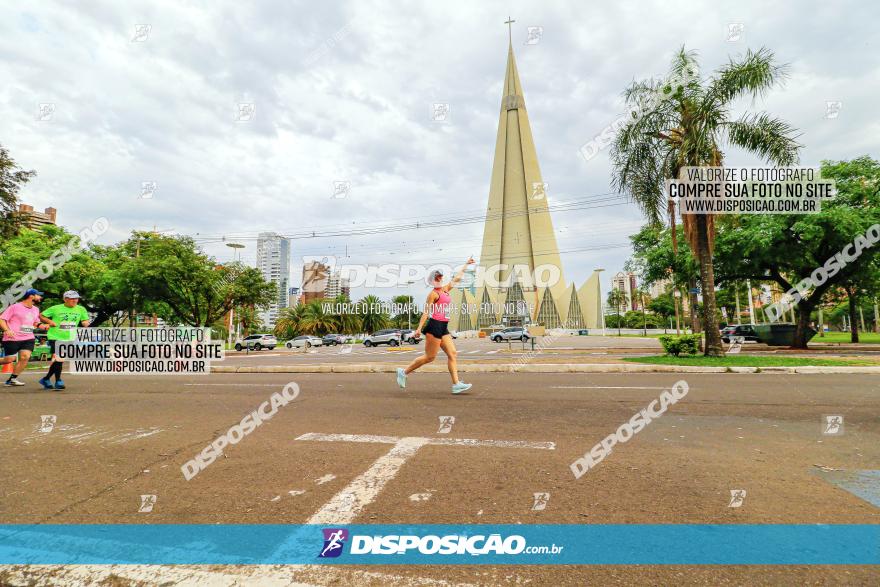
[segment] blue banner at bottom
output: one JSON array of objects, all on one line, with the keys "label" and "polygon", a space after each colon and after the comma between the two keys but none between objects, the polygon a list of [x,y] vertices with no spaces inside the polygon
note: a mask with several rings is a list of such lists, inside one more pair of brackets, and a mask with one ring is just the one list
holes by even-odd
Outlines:
[{"label": "blue banner at bottom", "polygon": [[633,525],[356,525],[334,526],[300,525],[0,525],[0,564],[319,564],[392,565],[405,564],[634,565],[880,565],[880,525]]}]

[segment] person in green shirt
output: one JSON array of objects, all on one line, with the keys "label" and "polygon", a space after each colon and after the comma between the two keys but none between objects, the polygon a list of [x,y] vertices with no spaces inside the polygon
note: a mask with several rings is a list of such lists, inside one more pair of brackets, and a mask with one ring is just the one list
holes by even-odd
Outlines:
[{"label": "person in green shirt", "polygon": [[[80,294],[72,289],[63,294],[64,303],[53,306],[43,311],[40,315],[47,320],[50,327],[47,336],[52,358],[47,375],[38,381],[46,389],[52,389],[61,390],[65,389],[65,385],[61,378],[63,366],[63,360],[57,357],[55,353],[55,342],[72,340],[75,329],[81,326],[86,328],[89,324],[89,316],[84,307],[78,305]],[[50,381],[53,374],[55,378],[54,387]]]}]

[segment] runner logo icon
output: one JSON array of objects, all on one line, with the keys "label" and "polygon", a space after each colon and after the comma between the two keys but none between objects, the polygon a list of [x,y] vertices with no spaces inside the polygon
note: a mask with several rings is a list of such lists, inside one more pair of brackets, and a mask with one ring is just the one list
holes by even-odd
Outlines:
[{"label": "runner logo icon", "polygon": [[338,557],[342,554],[344,545],[349,536],[348,530],[335,528],[326,528],[322,530],[324,536],[323,547],[318,558],[333,558]]}]

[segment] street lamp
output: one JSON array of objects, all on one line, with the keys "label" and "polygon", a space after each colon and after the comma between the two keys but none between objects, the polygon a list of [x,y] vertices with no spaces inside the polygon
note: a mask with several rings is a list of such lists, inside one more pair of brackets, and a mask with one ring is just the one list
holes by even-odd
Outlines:
[{"label": "street lamp", "polygon": [[226,246],[232,248],[234,251],[234,261],[238,261],[238,251],[241,249],[245,248],[245,245],[238,243],[226,243]]},{"label": "street lamp", "polygon": [[[231,347],[233,340],[233,334],[232,332],[234,324],[234,305],[230,309],[230,314],[228,334],[228,342]],[[234,251],[234,262],[238,262],[238,254],[239,250],[245,248],[245,245],[238,243],[226,243],[226,246],[232,248]]]},{"label": "street lamp", "polygon": [[597,268],[593,271],[599,274],[597,279],[598,283],[599,297],[598,303],[598,307],[603,335],[604,336],[606,335],[606,331],[604,313],[604,305],[602,297],[601,280],[601,272],[605,271],[604,268]]}]

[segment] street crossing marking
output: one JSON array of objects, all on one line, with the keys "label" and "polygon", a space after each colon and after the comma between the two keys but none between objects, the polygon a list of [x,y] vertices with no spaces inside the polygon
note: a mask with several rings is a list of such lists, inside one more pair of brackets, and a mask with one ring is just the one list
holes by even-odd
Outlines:
[{"label": "street crossing marking", "polygon": [[353,480],[350,484],[335,495],[308,520],[305,524],[347,524],[352,522],[366,506],[373,502],[387,483],[397,475],[404,463],[417,453],[422,446],[431,445],[459,446],[555,450],[555,442],[542,442],[507,440],[491,440],[363,435],[307,433],[295,438],[302,441],[350,442],[393,444],[392,448],[372,464],[368,470]]}]

